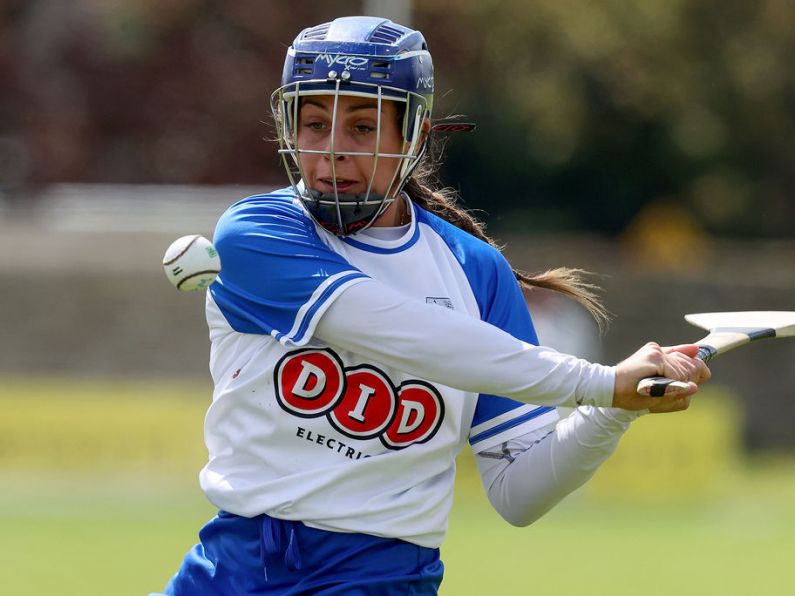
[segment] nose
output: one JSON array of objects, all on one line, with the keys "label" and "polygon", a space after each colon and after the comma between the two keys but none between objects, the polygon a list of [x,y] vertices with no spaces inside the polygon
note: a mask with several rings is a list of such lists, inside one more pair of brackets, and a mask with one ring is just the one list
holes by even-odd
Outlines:
[{"label": "nose", "polygon": [[[340,155],[334,152],[334,162],[341,162],[350,157],[346,155]],[[326,153],[323,154],[323,158],[328,161],[331,161],[332,157],[331,149],[330,146]]]},{"label": "nose", "polygon": [[338,123],[333,134],[329,134],[327,138],[324,158],[330,161],[333,155],[336,162],[344,161],[350,159],[350,155],[338,154],[341,152],[351,151],[351,143],[345,128]]}]

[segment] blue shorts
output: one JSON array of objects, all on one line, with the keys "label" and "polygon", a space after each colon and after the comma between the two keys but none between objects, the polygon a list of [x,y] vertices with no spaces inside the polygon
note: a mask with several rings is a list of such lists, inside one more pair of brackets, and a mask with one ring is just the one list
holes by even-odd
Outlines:
[{"label": "blue shorts", "polygon": [[444,567],[439,557],[439,549],[426,548],[396,539],[383,538],[369,535],[331,532],[310,528],[301,523],[275,519],[265,515],[247,518],[220,511],[199,533],[200,543],[188,552],[180,568],[163,593],[172,596],[301,595],[344,595],[349,596],[436,595],[443,576]]}]

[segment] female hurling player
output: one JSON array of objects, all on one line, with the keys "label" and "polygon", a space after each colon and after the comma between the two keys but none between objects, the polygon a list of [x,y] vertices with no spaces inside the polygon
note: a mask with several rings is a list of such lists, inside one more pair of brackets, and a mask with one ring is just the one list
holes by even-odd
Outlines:
[{"label": "female hurling player", "polygon": [[[427,184],[423,161],[431,132],[434,77],[431,56],[421,33],[380,18],[350,17],[302,30],[286,54],[281,87],[273,93],[272,106],[290,186],[272,193],[248,197],[231,206],[218,222],[214,240],[224,268],[206,296],[211,345],[210,366],[215,388],[204,431],[210,459],[200,474],[201,488],[220,512],[200,532],[200,543],[189,552],[164,592],[171,595],[304,594],[436,594],[444,573],[439,554],[451,508],[456,455],[469,442],[492,506],[513,525],[528,525],[592,476],[639,412],[684,410],[697,385],[709,377],[708,368],[694,358],[695,346],[664,348],[649,343],[616,367],[595,364],[539,346],[520,285],[541,286],[574,296],[599,317],[602,307],[572,272],[558,269],[533,279],[515,274],[475,219]],[[636,395],[637,381],[655,374],[690,382],[685,395],[651,398]],[[556,406],[578,407],[561,421]]]}]

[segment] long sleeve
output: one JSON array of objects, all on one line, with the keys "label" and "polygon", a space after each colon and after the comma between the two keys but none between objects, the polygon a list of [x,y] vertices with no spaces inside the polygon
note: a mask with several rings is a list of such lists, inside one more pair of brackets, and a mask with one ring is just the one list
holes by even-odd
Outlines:
[{"label": "long sleeve", "polygon": [[617,409],[585,406],[579,408],[552,428],[538,429],[475,455],[483,484],[492,505],[509,523],[518,526],[528,525],[543,515],[564,498],[591,478],[598,468],[613,452],[624,433],[639,414]]},{"label": "long sleeve", "polygon": [[494,326],[450,310],[408,299],[377,280],[368,279],[343,291],[324,313],[316,327],[315,336],[326,343],[361,354],[425,379],[462,390],[503,396],[527,403],[550,406],[611,405],[613,396],[614,369],[521,341]]}]

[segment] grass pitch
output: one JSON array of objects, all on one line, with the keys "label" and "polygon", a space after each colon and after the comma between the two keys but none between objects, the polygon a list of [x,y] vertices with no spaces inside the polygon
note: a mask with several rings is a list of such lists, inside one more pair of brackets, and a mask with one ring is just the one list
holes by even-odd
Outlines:
[{"label": "grass pitch", "polygon": [[[795,458],[749,462],[738,455],[731,425],[737,422],[717,398],[696,403],[689,413],[640,420],[622,442],[618,452],[590,484],[529,528],[514,528],[502,521],[486,502],[468,454],[463,455],[449,536],[442,549],[447,571],[441,593],[451,595],[488,594],[702,595],[791,594],[788,565],[795,548]],[[0,391],[0,537],[0,594],[142,595],[162,588],[196,538],[199,527],[215,512],[198,490],[196,476],[205,454],[201,440],[203,412],[209,399],[209,387],[201,384],[3,380]],[[668,452],[675,443],[677,457],[656,457],[662,443]]]}]

